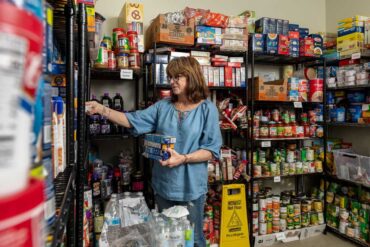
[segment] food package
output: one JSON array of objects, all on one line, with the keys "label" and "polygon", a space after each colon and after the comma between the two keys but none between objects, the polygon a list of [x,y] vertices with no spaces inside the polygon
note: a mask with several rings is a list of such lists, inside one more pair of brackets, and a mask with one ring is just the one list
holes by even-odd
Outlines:
[{"label": "food package", "polygon": [[192,19],[194,19],[195,23],[195,25],[200,25],[200,21],[204,16],[205,18],[206,14],[210,12],[210,10],[198,9],[186,7],[184,10],[184,14],[187,20]]},{"label": "food package", "polygon": [[209,12],[204,15],[206,16],[202,18],[200,22],[201,25],[204,25],[213,27],[217,27],[226,28],[228,24],[229,17],[219,13]]},{"label": "food package", "polygon": [[230,16],[229,18],[228,25],[226,26],[231,27],[242,28],[246,28],[248,24],[248,17],[244,15],[240,15],[242,16]]}]

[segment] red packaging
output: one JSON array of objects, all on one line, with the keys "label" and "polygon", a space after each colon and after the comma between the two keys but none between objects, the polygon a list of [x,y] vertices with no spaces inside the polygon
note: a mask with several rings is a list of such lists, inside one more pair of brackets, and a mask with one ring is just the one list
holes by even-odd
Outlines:
[{"label": "red packaging", "polygon": [[289,55],[290,50],[289,47],[289,37],[285,35],[281,35],[280,33],[279,37],[278,50],[278,54],[283,55]]},{"label": "red packaging", "polygon": [[130,50],[131,49],[138,49],[138,35],[136,31],[128,31],[127,34],[129,41]]},{"label": "red packaging", "polygon": [[229,62],[228,61],[227,66],[236,68],[240,68],[241,67],[241,63],[235,62]]},{"label": "red packaging", "polygon": [[160,99],[170,98],[171,96],[171,90],[160,90],[159,95],[160,95]]},{"label": "red packaging", "polygon": [[228,23],[229,17],[225,15],[218,13],[208,12],[210,13],[206,13],[205,17],[201,19],[201,24],[204,25],[213,27],[217,27],[226,28]]},{"label": "red packaging", "polygon": [[313,38],[306,37],[302,39],[300,39],[300,56],[310,56],[308,57],[314,56],[314,42]]},{"label": "red packaging", "polygon": [[224,67],[228,66],[228,62],[224,61],[216,61],[212,63],[212,66],[217,67]]},{"label": "red packaging", "polygon": [[28,186],[25,190],[4,198],[4,197],[0,199],[0,207],[1,211],[0,218],[0,247],[16,246],[39,247],[45,244],[42,232],[44,221],[44,200],[43,181],[39,180],[31,180]]},{"label": "red packaging", "polygon": [[310,80],[309,84],[310,88],[309,93],[309,101],[312,102],[322,102],[323,100],[323,80],[321,79],[313,79],[315,80]]},{"label": "red packaging", "polygon": [[109,51],[108,56],[108,68],[111,69],[115,69],[117,66],[116,58],[115,57],[115,53],[113,51]]},{"label": "red packaging", "polygon": [[345,66],[351,65],[360,64],[361,60],[360,62],[360,59],[354,59],[356,60],[350,59],[344,59],[346,60],[341,60],[339,61],[339,65],[340,67]]},{"label": "red packaging", "polygon": [[291,31],[289,31],[289,38],[292,39],[299,39],[300,35],[299,37],[299,32]]},{"label": "red packaging", "polygon": [[229,66],[225,67],[225,71],[224,72],[225,78],[224,83],[225,87],[233,87],[233,82],[232,84],[233,79],[231,78],[233,78],[232,73],[232,67],[227,67]]}]

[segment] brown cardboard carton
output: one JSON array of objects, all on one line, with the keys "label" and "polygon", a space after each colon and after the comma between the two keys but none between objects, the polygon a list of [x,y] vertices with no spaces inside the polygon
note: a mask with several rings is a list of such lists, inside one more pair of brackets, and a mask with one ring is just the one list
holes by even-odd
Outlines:
[{"label": "brown cardboard carton", "polygon": [[185,45],[189,45],[190,46],[194,45],[194,19],[190,19],[186,25],[180,25],[176,24],[168,23],[167,22],[164,15],[160,15],[154,19],[148,28],[146,32],[145,42],[146,44],[146,49],[152,48],[154,41],[158,43]]},{"label": "brown cardboard carton", "polygon": [[287,101],[287,81],[285,80],[280,80],[265,82],[261,78],[257,77],[254,81],[255,91],[255,100],[266,101]]},{"label": "brown cardboard carton", "polygon": [[119,26],[123,26],[123,23],[142,22],[144,22],[144,5],[140,3],[136,3],[126,2],[124,5],[118,18],[118,24]]}]

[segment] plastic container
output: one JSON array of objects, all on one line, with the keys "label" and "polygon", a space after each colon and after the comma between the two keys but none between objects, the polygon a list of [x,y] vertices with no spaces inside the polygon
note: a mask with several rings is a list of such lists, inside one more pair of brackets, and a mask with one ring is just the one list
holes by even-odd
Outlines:
[{"label": "plastic container", "polygon": [[369,84],[369,80],[368,79],[364,79],[362,80],[356,80],[356,85],[368,85]]},{"label": "plastic container", "polygon": [[29,166],[32,162],[30,158],[31,152],[32,135],[31,135],[34,116],[32,111],[34,106],[37,88],[39,87],[39,80],[42,69],[42,47],[44,42],[43,35],[43,24],[34,15],[11,4],[1,1],[0,6],[0,41],[1,59],[2,63],[0,73],[1,91],[4,92],[0,98],[0,104],[3,106],[0,111],[2,124],[0,136],[0,148],[1,158],[3,165],[0,166],[0,196],[5,196],[23,190],[27,185],[29,173]]},{"label": "plastic container", "polygon": [[310,87],[309,94],[309,101],[312,102],[322,102],[323,100],[323,80],[321,79],[313,79],[315,80],[310,80],[309,87]]},{"label": "plastic container", "polygon": [[102,96],[101,101],[102,105],[106,106],[104,107],[112,108],[112,99],[109,97],[109,93],[104,93],[104,96]]},{"label": "plastic container", "polygon": [[120,35],[124,34],[125,33],[125,29],[121,28],[114,28],[112,31],[112,36],[113,48],[116,52],[117,51],[119,47],[118,43],[119,44],[118,40],[119,40]]},{"label": "plastic container", "polygon": [[128,31],[127,34],[128,37],[130,50],[132,49],[136,49],[137,51],[138,47],[138,35],[136,31]]},{"label": "plastic container", "polygon": [[136,69],[140,68],[140,54],[137,49],[130,49],[129,60],[129,67],[132,68]]},{"label": "plastic container", "polygon": [[368,179],[370,175],[370,157],[360,155],[356,154],[351,150],[333,150],[334,160],[335,174],[338,178],[355,182],[364,183],[368,185],[369,181]]},{"label": "plastic container", "polygon": [[367,72],[360,72],[356,74],[356,80],[361,80],[368,79],[369,75]]},{"label": "plastic container", "polygon": [[125,53],[119,53],[117,57],[117,64],[118,68],[123,69],[125,69],[129,67],[129,55]]},{"label": "plastic container", "polygon": [[119,53],[124,53],[128,54],[130,51],[129,39],[128,38],[126,34],[122,34],[118,36],[118,49]]}]

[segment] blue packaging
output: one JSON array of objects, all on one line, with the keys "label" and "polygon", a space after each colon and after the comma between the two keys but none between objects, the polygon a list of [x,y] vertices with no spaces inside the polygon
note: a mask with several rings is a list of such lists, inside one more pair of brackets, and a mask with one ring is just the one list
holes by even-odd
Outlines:
[{"label": "blue packaging", "polygon": [[362,105],[352,105],[348,108],[348,112],[350,117],[351,122],[357,123],[359,119],[360,117],[361,119],[362,109]]},{"label": "blue packaging", "polygon": [[256,53],[262,53],[264,52],[265,42],[265,35],[263,34],[257,33],[253,33],[255,34],[251,34],[251,42],[250,42],[252,50]]},{"label": "blue packaging", "polygon": [[53,174],[53,167],[52,163],[51,150],[47,151],[49,152],[44,152],[47,153],[43,158],[42,162],[44,167],[44,171],[46,171],[45,182],[45,188],[51,187],[54,186],[53,181],[54,181]]},{"label": "blue packaging", "polygon": [[49,82],[45,81],[44,86],[44,92],[42,97],[43,111],[43,124],[42,122],[43,127],[42,132],[43,132],[42,145],[43,150],[46,150],[51,149],[51,142],[52,136],[51,138],[52,114],[52,108],[51,104],[52,92],[52,87]]},{"label": "blue packaging", "polygon": [[282,34],[284,35],[288,35],[289,30],[290,32],[289,27],[289,20],[283,20],[283,29]]},{"label": "blue packaging", "polygon": [[351,103],[365,103],[365,93],[360,91],[356,91],[354,92],[348,92],[347,94],[347,98],[350,104]]},{"label": "blue packaging", "polygon": [[343,107],[339,108],[334,108],[330,110],[330,117],[332,122],[345,122],[345,108]]},{"label": "blue packaging", "polygon": [[256,33],[267,34],[273,32],[270,29],[270,18],[266,17],[263,17],[255,21],[255,27]]},{"label": "blue packaging", "polygon": [[277,19],[273,18],[270,18],[269,23],[269,32],[267,33],[277,33]]},{"label": "blue packaging", "polygon": [[288,31],[294,31],[299,32],[299,25],[297,24],[289,24],[288,22]]},{"label": "blue packaging", "polygon": [[331,105],[335,104],[335,102],[334,95],[332,91],[330,91],[326,93],[326,96],[327,104],[331,104]]},{"label": "blue packaging", "polygon": [[338,37],[340,37],[354,33],[359,32],[359,33],[363,33],[365,32],[365,28],[363,27],[355,26],[357,27],[353,27],[348,29],[338,29]]},{"label": "blue packaging", "polygon": [[266,49],[265,49],[267,54],[277,54],[278,52],[278,35],[276,34],[270,33],[266,35]]},{"label": "blue packaging", "polygon": [[300,38],[304,38],[308,36],[309,34],[309,29],[307,28],[299,28]]},{"label": "blue packaging", "polygon": [[289,53],[290,51],[290,56],[293,57],[299,57],[299,39],[290,39],[290,43],[289,47],[290,47]]},{"label": "blue packaging", "polygon": [[277,19],[276,22],[276,33],[279,34],[283,34],[283,20],[281,19]]},{"label": "blue packaging", "polygon": [[43,58],[43,72],[47,74],[48,73],[52,73],[53,52],[53,9],[51,5],[47,3],[45,3],[44,12],[43,24],[44,28],[44,37],[43,54],[42,52]]}]

